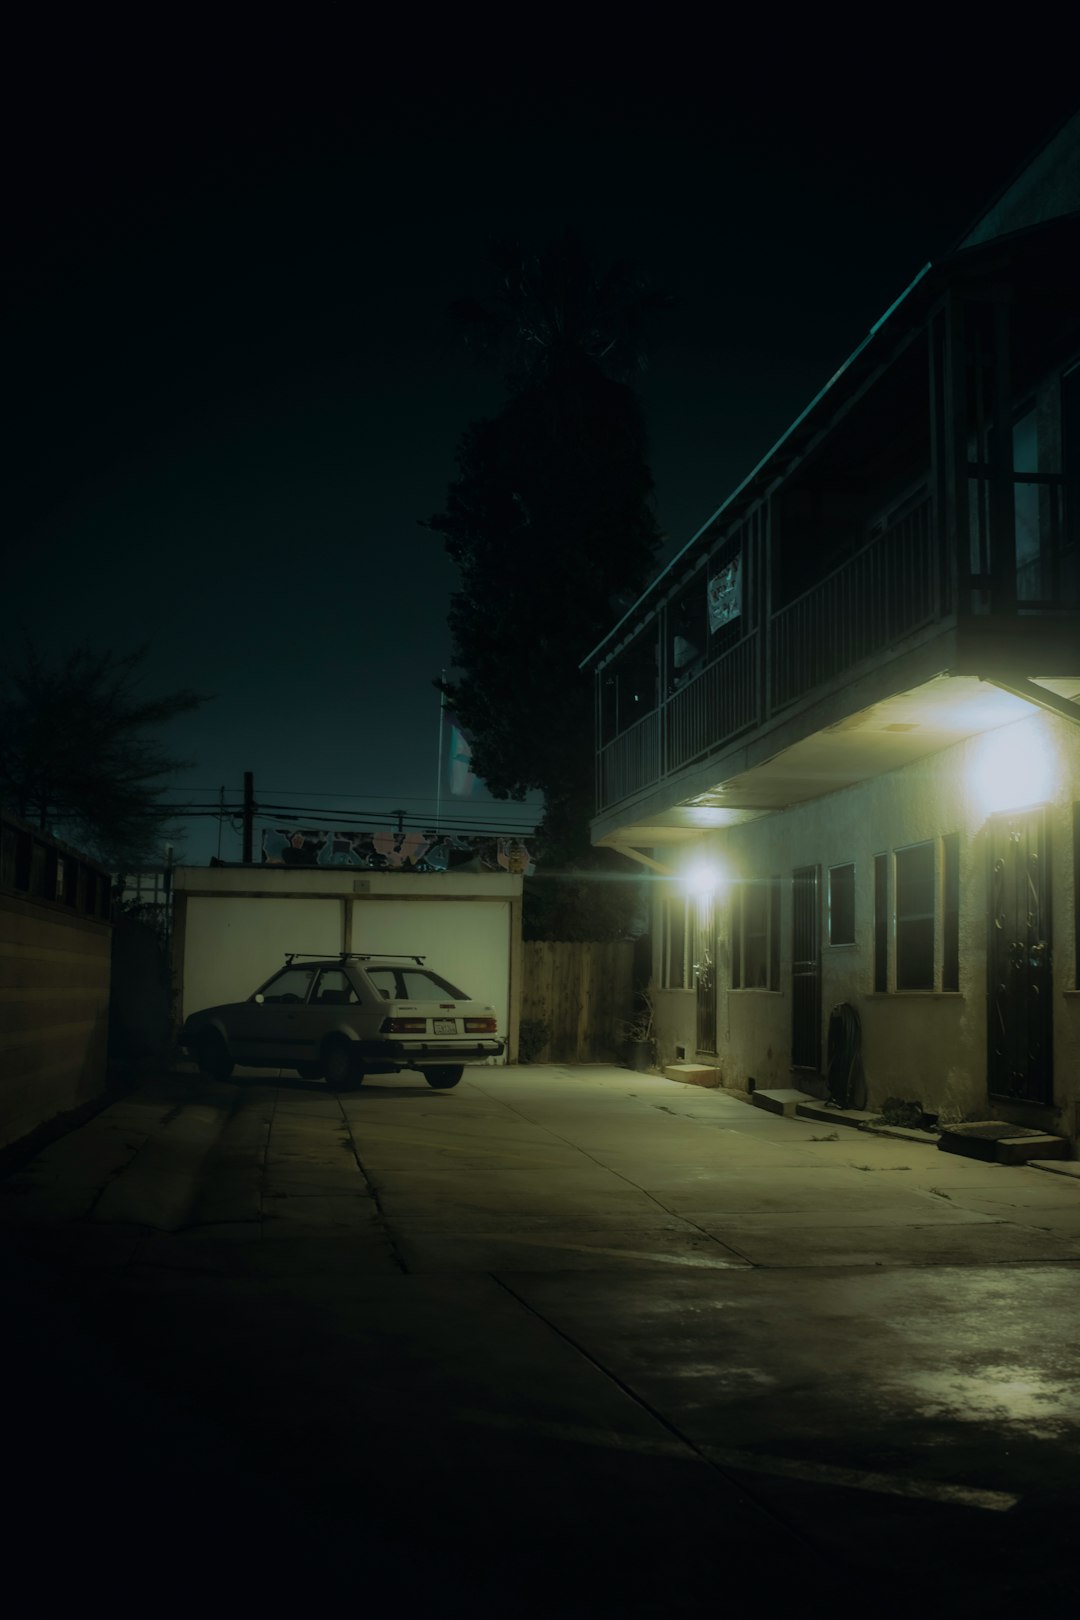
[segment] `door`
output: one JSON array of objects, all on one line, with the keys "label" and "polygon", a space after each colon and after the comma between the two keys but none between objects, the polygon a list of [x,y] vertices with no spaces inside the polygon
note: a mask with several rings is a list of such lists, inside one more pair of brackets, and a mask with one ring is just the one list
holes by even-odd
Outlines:
[{"label": "door", "polygon": [[1052,972],[1050,938],[1050,857],[1045,807],[1028,811],[999,814],[990,820],[990,897],[988,935],[988,1088],[990,1096],[1044,1104],[1052,1101]]},{"label": "door", "polygon": [[696,996],[696,1048],[699,1053],[715,1054],[717,1050],[716,1031],[717,994],[716,987],[716,923],[714,902],[711,897],[698,902],[696,919],[695,984]]},{"label": "door", "polygon": [[794,869],[792,879],[793,895],[792,988],[792,1066],[819,1072],[821,1051],[821,1003],[819,867],[815,865]]},{"label": "door", "polygon": [[285,968],[263,987],[261,1001],[249,1000],[235,1007],[227,1019],[229,1042],[237,1062],[256,1065],[279,1066],[308,1055],[304,1043],[304,1023],[307,999],[317,970],[315,966],[296,966]]}]

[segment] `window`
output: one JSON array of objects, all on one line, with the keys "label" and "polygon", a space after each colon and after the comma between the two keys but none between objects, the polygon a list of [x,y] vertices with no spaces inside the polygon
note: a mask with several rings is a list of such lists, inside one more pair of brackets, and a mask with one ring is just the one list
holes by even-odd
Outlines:
[{"label": "window", "polygon": [[312,1003],[328,1005],[353,1005],[359,1000],[343,968],[323,969],[320,975],[318,984],[312,998]]},{"label": "window", "polygon": [[365,970],[368,980],[384,999],[415,1001],[468,1000],[467,994],[430,970],[386,965],[376,966],[365,964]]},{"label": "window", "polygon": [[708,636],[706,592],[706,583],[700,571],[667,607],[667,655],[668,661],[666,691],[669,695],[688,683],[702,669]]},{"label": "window", "polygon": [[889,921],[888,898],[888,856],[884,852],[874,855],[874,970],[873,987],[875,992],[886,992],[888,988],[888,931]]},{"label": "window", "polygon": [[932,841],[897,850],[895,858],[896,905],[896,990],[932,990],[934,986],[934,934],[935,846]]},{"label": "window", "polygon": [[470,999],[466,993],[430,970],[405,968],[401,972],[402,987],[405,999],[419,1002],[423,1001],[464,1000]]},{"label": "window", "polygon": [[51,863],[49,859],[49,851],[44,843],[32,838],[30,856],[28,890],[31,895],[44,898],[49,896],[49,881],[51,874]]},{"label": "window", "polygon": [[1021,603],[1034,602],[1057,606],[1076,606],[1078,578],[1076,521],[1077,397],[1080,386],[1080,367],[1045,379],[1029,398],[1025,411],[1013,422],[1012,437],[1017,594]]},{"label": "window", "polygon": [[283,970],[265,986],[262,992],[265,1003],[272,1004],[296,1003],[306,1001],[309,987],[316,969],[294,967]]},{"label": "window", "polygon": [[607,668],[601,678],[599,692],[600,708],[599,712],[601,741],[605,744],[627,730],[655,709],[657,700],[659,646],[656,627],[652,623]]},{"label": "window", "polygon": [[732,923],[732,984],[734,989],[760,989],[779,991],[780,984],[780,878],[775,876],[767,879],[745,880],[734,891]]},{"label": "window", "polygon": [[1073,875],[1074,935],[1074,987],[1080,990],[1080,801],[1073,804]]},{"label": "window", "polygon": [[959,991],[959,833],[950,833],[943,838],[943,950],[942,991]]},{"label": "window", "polygon": [[662,956],[660,967],[661,986],[668,989],[685,989],[693,987],[693,921],[692,902],[689,896],[680,894],[666,897],[663,909]]},{"label": "window", "polygon": [[855,944],[855,867],[852,862],[829,868],[829,944],[835,946],[849,946]]},{"label": "window", "polygon": [[1066,510],[1066,524],[1065,543],[1071,562],[1068,579],[1073,589],[1062,594],[1069,603],[1077,601],[1077,556],[1080,549],[1080,364],[1067,371],[1062,379],[1062,463],[1065,480]]}]

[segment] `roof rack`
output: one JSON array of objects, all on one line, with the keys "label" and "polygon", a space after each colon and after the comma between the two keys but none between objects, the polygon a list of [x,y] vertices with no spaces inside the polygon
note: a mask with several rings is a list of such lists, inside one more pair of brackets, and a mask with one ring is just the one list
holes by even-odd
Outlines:
[{"label": "roof rack", "polygon": [[347,960],[410,960],[422,966],[426,959],[425,956],[408,953],[387,953],[353,952],[323,953],[285,952],[286,966],[296,961],[303,960],[340,962]]}]

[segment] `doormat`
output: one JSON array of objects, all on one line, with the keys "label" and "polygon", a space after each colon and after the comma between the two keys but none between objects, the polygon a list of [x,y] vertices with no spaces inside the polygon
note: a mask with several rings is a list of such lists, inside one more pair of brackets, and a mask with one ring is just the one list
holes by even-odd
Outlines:
[{"label": "doormat", "polygon": [[1065,1138],[1001,1121],[981,1121],[942,1127],[938,1142],[939,1150],[987,1162],[1002,1164],[1022,1164],[1031,1159],[1068,1158],[1069,1147]]},{"label": "doormat", "polygon": [[941,1127],[943,1133],[992,1141],[1007,1139],[1038,1136],[1046,1134],[1038,1130],[998,1121],[987,1121]]}]

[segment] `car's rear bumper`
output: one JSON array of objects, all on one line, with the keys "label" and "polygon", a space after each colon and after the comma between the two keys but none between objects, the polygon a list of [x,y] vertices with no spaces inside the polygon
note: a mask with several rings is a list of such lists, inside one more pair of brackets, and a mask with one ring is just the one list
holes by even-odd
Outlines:
[{"label": "car's rear bumper", "polygon": [[455,1064],[501,1056],[505,1050],[505,1041],[495,1038],[468,1042],[452,1042],[432,1040],[395,1040],[359,1042],[359,1053],[362,1060],[399,1062],[410,1067],[420,1064]]}]

